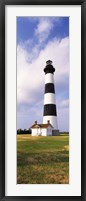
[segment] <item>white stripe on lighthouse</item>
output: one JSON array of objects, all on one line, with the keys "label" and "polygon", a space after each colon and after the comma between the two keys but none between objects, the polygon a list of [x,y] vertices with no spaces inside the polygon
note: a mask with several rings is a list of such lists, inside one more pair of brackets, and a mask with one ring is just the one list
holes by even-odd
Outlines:
[{"label": "white stripe on lighthouse", "polygon": [[56,104],[55,95],[56,94],[51,93],[48,93],[44,94],[44,105],[47,104]]},{"label": "white stripe on lighthouse", "polygon": [[54,128],[54,129],[58,129],[57,126],[58,128],[57,123],[57,116],[43,116],[43,124],[46,124],[49,119],[50,123]]},{"label": "white stripe on lighthouse", "polygon": [[47,73],[45,76],[45,84],[48,83],[54,83],[54,77],[52,73]]}]

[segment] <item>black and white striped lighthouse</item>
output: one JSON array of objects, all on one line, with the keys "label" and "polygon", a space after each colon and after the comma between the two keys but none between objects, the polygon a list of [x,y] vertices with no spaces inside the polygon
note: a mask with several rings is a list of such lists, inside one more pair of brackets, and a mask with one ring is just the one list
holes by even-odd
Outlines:
[{"label": "black and white striped lighthouse", "polygon": [[52,64],[52,61],[50,60],[49,59],[46,63],[46,65],[44,69],[45,75],[45,86],[44,101],[44,105],[43,120],[43,124],[47,123],[49,120],[55,130],[59,129],[58,128],[57,123],[57,114],[56,105],[55,94],[54,79],[54,75],[55,69]]}]

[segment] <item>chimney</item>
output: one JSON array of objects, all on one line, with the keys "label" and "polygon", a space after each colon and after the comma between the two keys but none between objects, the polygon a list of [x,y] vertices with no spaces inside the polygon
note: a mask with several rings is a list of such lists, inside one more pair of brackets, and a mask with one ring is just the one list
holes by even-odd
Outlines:
[{"label": "chimney", "polygon": [[35,121],[35,124],[37,124],[37,121]]},{"label": "chimney", "polygon": [[48,120],[47,123],[50,124],[50,120]]}]

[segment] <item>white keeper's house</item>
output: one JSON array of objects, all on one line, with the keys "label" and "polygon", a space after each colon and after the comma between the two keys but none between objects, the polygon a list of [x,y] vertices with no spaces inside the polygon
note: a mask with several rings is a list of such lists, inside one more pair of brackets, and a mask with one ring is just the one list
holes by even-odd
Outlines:
[{"label": "white keeper's house", "polygon": [[49,119],[46,124],[38,124],[36,120],[35,123],[31,126],[32,134],[30,135],[35,136],[52,136],[52,134],[53,126],[51,125]]}]

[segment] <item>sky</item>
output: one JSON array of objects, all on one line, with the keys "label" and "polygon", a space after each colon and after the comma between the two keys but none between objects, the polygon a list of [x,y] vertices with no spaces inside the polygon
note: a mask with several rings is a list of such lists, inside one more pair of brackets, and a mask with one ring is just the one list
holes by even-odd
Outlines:
[{"label": "sky", "polygon": [[45,74],[43,70],[45,68],[47,60],[52,60],[55,68],[54,78],[56,99],[57,113],[58,129],[61,131],[69,131],[69,18],[67,17],[17,17],[17,129],[21,128],[26,129],[30,128],[36,119],[38,123],[43,123],[43,114],[44,98],[45,78]]}]

